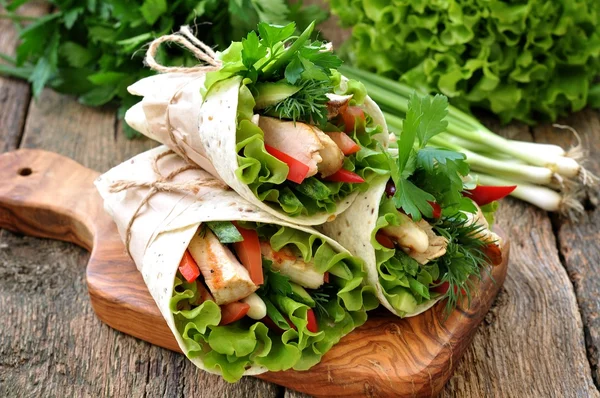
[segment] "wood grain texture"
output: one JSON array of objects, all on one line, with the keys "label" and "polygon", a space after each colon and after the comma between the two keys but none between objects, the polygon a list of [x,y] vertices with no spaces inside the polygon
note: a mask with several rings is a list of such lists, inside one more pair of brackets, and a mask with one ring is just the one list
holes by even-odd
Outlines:
[{"label": "wood grain texture", "polygon": [[[485,397],[490,396],[513,397],[598,397],[598,392],[593,383],[590,366],[586,356],[581,318],[574,292],[567,273],[560,260],[551,221],[545,212],[512,199],[503,201],[498,218],[498,224],[511,236],[516,237],[511,249],[511,262],[505,284],[494,305],[486,317],[473,341],[443,392],[442,397]],[[526,126],[516,124],[505,128],[494,125],[489,126],[511,138],[527,140],[532,139]]]},{"label": "wood grain texture", "polygon": [[[99,318],[111,326],[157,345],[178,350],[175,341],[148,292],[135,266],[125,253],[112,220],[104,213],[101,198],[94,192],[93,181],[98,173],[83,167],[71,160],[50,152],[35,150],[21,150],[0,155],[0,179],[6,183],[0,188],[0,226],[34,235],[65,240],[93,249],[87,269],[87,282],[92,304]],[[505,278],[508,249],[506,244],[504,255],[505,262],[491,271],[494,282],[486,274],[481,283],[481,289],[473,296],[468,311],[455,311],[444,321],[444,303],[417,317],[401,320],[383,310],[371,313],[367,323],[346,337],[328,353],[318,365],[306,372],[280,372],[262,374],[260,378],[319,396],[430,396],[438,393],[452,373],[457,361],[471,341],[473,333],[484,316]]]},{"label": "wood grain texture", "polygon": [[[573,284],[582,316],[588,354],[596,386],[600,386],[600,369],[599,364],[600,338],[600,210],[598,206],[600,198],[600,187],[597,185],[587,191],[586,214],[577,222],[571,222],[554,218],[555,231],[558,238],[558,246],[565,267]],[[560,124],[571,126],[580,134],[583,148],[587,153],[585,165],[595,176],[600,176],[600,111],[593,111],[589,109],[559,121]],[[578,144],[578,140],[571,132],[546,125],[534,130],[535,141],[552,142],[567,148]]]},{"label": "wood grain texture", "polygon": [[[91,306],[85,282],[85,267],[89,256],[81,249],[69,244],[25,237],[0,231],[0,321],[7,329],[0,334],[0,397],[29,396],[59,397],[76,396],[105,397],[210,397],[220,396],[245,397],[249,396],[276,397],[280,387],[249,377],[234,386],[218,377],[199,371],[183,356],[143,342],[109,328],[97,319]],[[145,140],[126,141],[119,127],[112,109],[95,110],[81,106],[74,99],[46,90],[39,101],[30,105],[23,140],[23,145],[57,151],[97,170],[104,170],[155,145]],[[0,124],[0,135],[5,131]]]}]

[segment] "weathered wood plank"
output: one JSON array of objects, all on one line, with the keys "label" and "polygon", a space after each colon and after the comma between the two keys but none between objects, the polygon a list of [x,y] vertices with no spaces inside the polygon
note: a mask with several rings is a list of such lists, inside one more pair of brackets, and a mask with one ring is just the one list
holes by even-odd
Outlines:
[{"label": "weathered wood plank", "polygon": [[[29,85],[25,82],[15,79],[0,77],[0,151],[5,151],[16,148],[22,134],[27,110],[30,98],[30,94]],[[0,52],[13,56],[15,53],[15,44],[17,41],[17,33],[11,21],[7,19],[0,19]],[[31,16],[40,15],[45,12],[46,6],[41,6],[37,4],[28,4],[19,9],[19,14]],[[0,60],[0,64],[6,64],[6,61]],[[0,13],[4,13],[4,9],[0,7]]]},{"label": "weathered wood plank", "polygon": [[[279,387],[254,378],[247,378],[235,385],[228,384],[220,378],[198,370],[183,356],[142,342],[107,327],[96,318],[90,305],[85,282],[85,267],[88,257],[84,250],[69,244],[18,236],[2,230],[0,238],[0,321],[6,332],[0,333],[0,396],[31,396],[166,397],[260,396],[273,398],[279,391]],[[93,110],[79,105],[74,99],[46,90],[39,101],[30,105],[22,146],[42,148],[64,154],[95,170],[104,170],[154,145],[146,140],[127,141],[119,128],[115,133],[116,120],[112,109]]]},{"label": "weathered wood plank", "polygon": [[[600,386],[600,356],[600,244],[600,211],[598,207],[600,196],[600,187],[597,185],[588,191],[588,201],[585,214],[577,223],[562,219],[555,219],[554,223],[558,238],[558,244],[564,265],[574,286],[579,306],[582,316],[588,354],[596,386]],[[588,153],[585,165],[596,176],[600,175],[600,112],[587,109],[560,121],[561,124],[572,126],[580,135],[583,147]],[[567,147],[577,144],[577,138],[568,131],[547,126],[543,126],[533,131],[537,141],[551,142]]]},{"label": "weathered wood plank", "polygon": [[[448,397],[471,397],[494,396],[520,397],[563,396],[599,396],[593,383],[590,368],[586,355],[581,317],[571,282],[559,258],[551,223],[546,213],[520,202],[510,199],[504,201],[500,210],[498,223],[512,239],[512,245],[508,276],[497,300],[479,330],[473,342],[441,396]],[[530,139],[527,127],[513,126],[503,129],[503,133],[513,138]]]}]

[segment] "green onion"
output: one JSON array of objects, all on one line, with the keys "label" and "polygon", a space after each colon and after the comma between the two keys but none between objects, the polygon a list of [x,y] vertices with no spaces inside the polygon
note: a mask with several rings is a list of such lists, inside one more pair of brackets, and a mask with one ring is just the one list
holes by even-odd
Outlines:
[{"label": "green onion", "polygon": [[[507,139],[492,132],[475,118],[450,105],[446,119],[448,123],[447,132],[440,134],[429,141],[429,145],[440,147],[464,153],[472,170],[478,173],[481,184],[494,185],[519,185],[512,195],[548,211],[556,211],[573,218],[581,214],[583,207],[570,193],[580,191],[582,187],[595,184],[598,180],[576,161],[582,157],[580,145],[567,151],[556,145],[525,142]],[[382,108],[390,131],[401,132],[404,117],[408,109],[408,101],[415,89],[409,86],[370,72],[347,66],[338,68],[346,77],[359,80],[364,84],[370,96]],[[393,154],[398,153],[392,136],[389,152]]]}]

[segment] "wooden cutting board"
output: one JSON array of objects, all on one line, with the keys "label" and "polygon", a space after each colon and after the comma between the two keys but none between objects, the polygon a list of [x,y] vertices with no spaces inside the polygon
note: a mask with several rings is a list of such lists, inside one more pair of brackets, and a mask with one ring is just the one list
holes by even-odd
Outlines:
[{"label": "wooden cutting board", "polygon": [[[86,168],[72,160],[51,152],[25,149],[0,155],[0,227],[34,236],[68,241],[79,245],[92,252],[87,268],[87,284],[92,305],[98,317],[111,327],[149,342],[176,351],[180,351],[175,340],[157,308],[133,262],[127,255],[111,218],[104,212],[102,201],[93,184],[99,173]],[[413,318],[399,319],[383,310],[372,311],[367,323],[344,338],[325,355],[321,363],[306,372],[290,371],[264,374],[257,377],[312,395],[345,397],[364,396],[432,396],[438,393],[450,377],[504,281],[506,275],[509,246],[507,241],[504,250],[504,264],[493,268],[492,277],[484,276],[468,310],[456,309],[446,320],[443,312],[445,303],[438,303],[433,309]]]}]

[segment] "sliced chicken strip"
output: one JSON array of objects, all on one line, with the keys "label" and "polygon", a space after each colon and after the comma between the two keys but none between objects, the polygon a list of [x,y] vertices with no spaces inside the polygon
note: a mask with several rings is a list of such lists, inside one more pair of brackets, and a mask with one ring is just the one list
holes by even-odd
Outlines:
[{"label": "sliced chicken strip", "polygon": [[429,240],[429,246],[425,252],[420,253],[412,251],[407,254],[421,264],[427,264],[429,261],[442,256],[446,253],[446,249],[448,244],[448,240],[441,236],[436,235],[431,225],[425,220],[421,219],[417,224],[427,235]]},{"label": "sliced chicken strip", "polygon": [[324,146],[312,126],[304,123],[288,121],[284,121],[274,118],[261,116],[258,125],[263,130],[265,143],[305,164],[310,168],[307,177],[315,175],[318,170],[317,164],[321,162],[322,158],[319,152]]},{"label": "sliced chicken strip", "polygon": [[312,126],[324,148],[319,151],[322,161],[318,165],[318,170],[322,177],[327,177],[333,174],[342,168],[344,160],[344,154],[335,142],[326,134],[316,127]]},{"label": "sliced chicken strip", "polygon": [[429,238],[426,232],[407,216],[402,213],[398,213],[403,222],[398,226],[389,226],[382,229],[382,232],[396,242],[401,248],[405,249],[409,252],[422,253],[426,252],[429,247]]},{"label": "sliced chicken strip", "polygon": [[268,242],[261,241],[261,250],[262,256],[272,262],[271,268],[278,271],[283,275],[289,277],[291,281],[307,288],[315,289],[321,286],[324,282],[324,275],[317,272],[313,263],[311,262],[306,263],[289,249],[285,247],[279,251],[275,251]]},{"label": "sliced chicken strip", "polygon": [[237,301],[248,296],[259,288],[252,281],[245,267],[241,265],[232,252],[224,245],[219,240],[210,230],[206,229],[203,237],[197,235],[193,238],[188,247],[190,253],[198,265],[208,287],[213,296],[216,303],[220,305]]},{"label": "sliced chicken strip", "polygon": [[477,210],[476,214],[464,212],[466,215],[468,220],[466,225],[470,225],[475,224],[484,227],[474,236],[486,243],[492,243],[501,248],[502,241],[501,237],[495,233],[490,230],[489,224],[485,218],[482,211],[476,204]]},{"label": "sliced chicken strip", "polygon": [[329,100],[326,105],[327,105],[327,109],[328,113],[327,118],[329,120],[337,116],[347,108],[349,102],[353,95],[339,95],[330,93],[326,95]]}]

